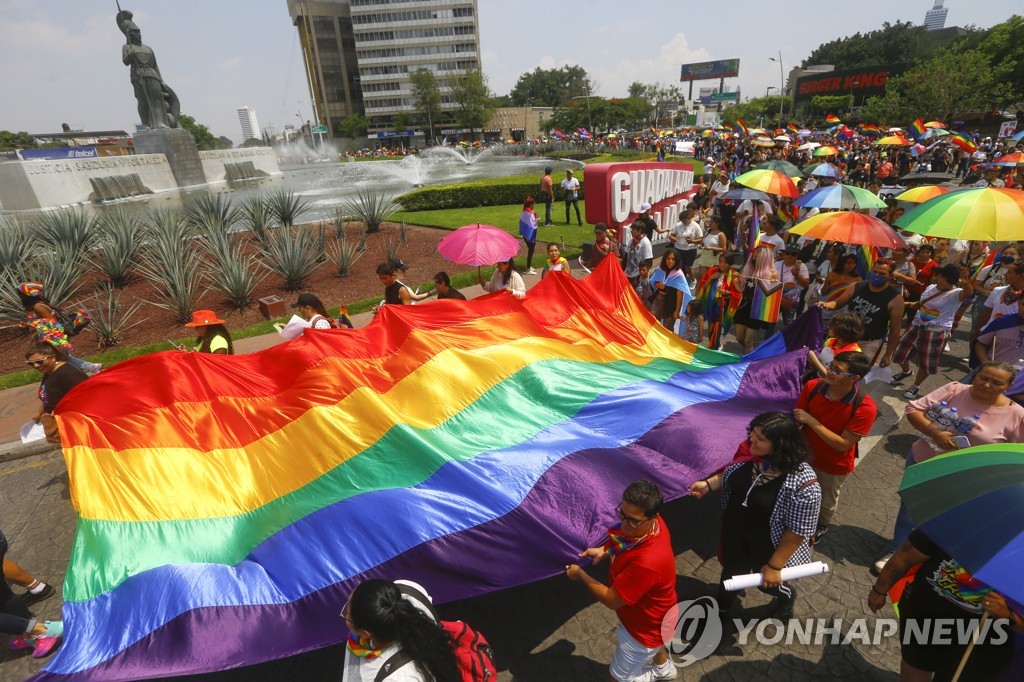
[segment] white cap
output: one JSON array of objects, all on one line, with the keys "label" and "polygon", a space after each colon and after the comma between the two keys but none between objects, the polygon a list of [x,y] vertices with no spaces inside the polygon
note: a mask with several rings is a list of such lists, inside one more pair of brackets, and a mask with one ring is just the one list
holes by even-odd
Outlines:
[{"label": "white cap", "polygon": [[651,204],[645,202],[640,205],[640,213],[644,213],[650,211],[651,207]]}]

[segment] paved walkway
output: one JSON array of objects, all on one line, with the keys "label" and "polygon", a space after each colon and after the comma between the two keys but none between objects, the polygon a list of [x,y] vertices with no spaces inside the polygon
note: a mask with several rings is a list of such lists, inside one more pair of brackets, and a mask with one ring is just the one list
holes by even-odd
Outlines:
[{"label": "paved walkway", "polygon": [[[594,601],[583,586],[558,576],[548,580],[441,607],[443,617],[465,619],[488,636],[498,655],[500,681],[545,682],[607,680],[607,666],[614,650],[616,621],[613,613]],[[853,619],[866,616],[874,623],[865,601],[873,578],[867,569],[887,547],[898,503],[895,491],[901,478],[904,455],[915,437],[905,421],[900,419],[905,401],[897,390],[876,383],[870,387],[882,414],[871,437],[861,445],[864,455],[846,485],[832,531],[817,549],[816,558],[830,563],[831,574],[801,581],[796,617],[843,618],[847,629]],[[0,464],[0,525],[11,542],[10,556],[35,575],[59,587],[64,579],[76,521],[69,497],[67,475],[59,452],[49,453]],[[899,661],[898,642],[888,638],[876,646],[860,644],[759,644],[752,638],[745,644],[737,643],[685,669],[679,679],[726,680],[896,680]],[[676,549],[679,596],[684,599],[714,594],[720,568],[716,558],[719,527],[718,501],[685,498],[668,505],[666,515]],[[337,647],[252,668],[189,679],[220,680],[338,680],[341,649]],[[41,666],[23,652],[13,653],[0,645],[0,680],[21,679]],[[960,340],[944,359],[943,372],[924,385],[927,390],[964,375],[966,344]],[[770,600],[755,590],[747,592],[732,615],[747,618],[764,618]],[[18,419],[17,393],[31,398],[31,391],[14,389],[0,393],[0,410],[5,420]],[[245,353],[275,344],[276,334],[239,342]],[[44,618],[59,617],[60,594],[36,607]],[[889,605],[879,615],[884,618],[894,617]],[[471,287],[466,295],[481,293]]]}]

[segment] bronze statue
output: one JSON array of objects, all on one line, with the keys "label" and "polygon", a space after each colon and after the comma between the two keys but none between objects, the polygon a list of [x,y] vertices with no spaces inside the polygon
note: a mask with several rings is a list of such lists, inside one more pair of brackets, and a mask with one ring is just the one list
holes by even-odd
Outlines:
[{"label": "bronze statue", "polygon": [[180,104],[176,95],[163,81],[157,64],[154,51],[142,43],[140,29],[132,20],[132,12],[119,9],[116,18],[117,25],[128,41],[122,48],[122,62],[130,67],[130,75],[138,105],[138,110],[141,121],[145,127],[153,129],[178,127],[177,117],[180,112]]}]

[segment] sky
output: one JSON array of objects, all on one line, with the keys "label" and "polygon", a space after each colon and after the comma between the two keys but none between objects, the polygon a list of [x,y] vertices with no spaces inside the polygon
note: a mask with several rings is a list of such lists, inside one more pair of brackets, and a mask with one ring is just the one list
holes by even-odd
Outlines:
[{"label": "sky", "polygon": [[[934,0],[865,0],[839,5],[796,6],[784,13],[777,2],[734,0],[726,5],[665,0],[577,0],[568,4],[543,0],[478,0],[483,71],[496,95],[508,93],[522,72],[575,64],[587,69],[597,84],[594,95],[624,97],[630,82],[677,84],[681,63],[739,57],[740,77],[726,80],[726,86],[740,86],[745,97],[763,96],[767,86],[779,87],[779,53],[786,73],[822,42],[879,28],[883,22],[910,21],[920,24]],[[313,117],[297,42],[284,0],[123,0],[123,8],[133,11],[145,43],[154,49],[165,82],[178,94],[182,109],[217,135],[242,142],[236,109],[245,105],[255,108],[261,126],[283,127]],[[0,0],[0,131],[59,132],[62,123],[86,130],[133,130],[138,116],[128,71],[119,58],[124,39],[114,22],[114,0]],[[989,27],[1023,11],[1021,0],[946,0],[947,25]],[[698,81],[696,88],[718,83]]]}]

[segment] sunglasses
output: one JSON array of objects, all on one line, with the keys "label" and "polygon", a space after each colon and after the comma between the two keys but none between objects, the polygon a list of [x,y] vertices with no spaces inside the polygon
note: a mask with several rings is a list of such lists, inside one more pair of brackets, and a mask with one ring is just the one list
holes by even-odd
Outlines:
[{"label": "sunglasses", "polygon": [[616,512],[618,517],[622,523],[634,529],[638,528],[651,519],[647,518],[640,520],[631,518],[625,515],[620,504],[616,509]]},{"label": "sunglasses", "polygon": [[835,369],[833,363],[831,363],[826,367],[828,373],[836,376],[847,377],[856,377],[859,375],[852,373],[846,372],[842,372]]},{"label": "sunglasses", "polygon": [[26,360],[25,364],[32,367],[40,367],[45,363],[47,359],[45,358],[38,360]]}]

